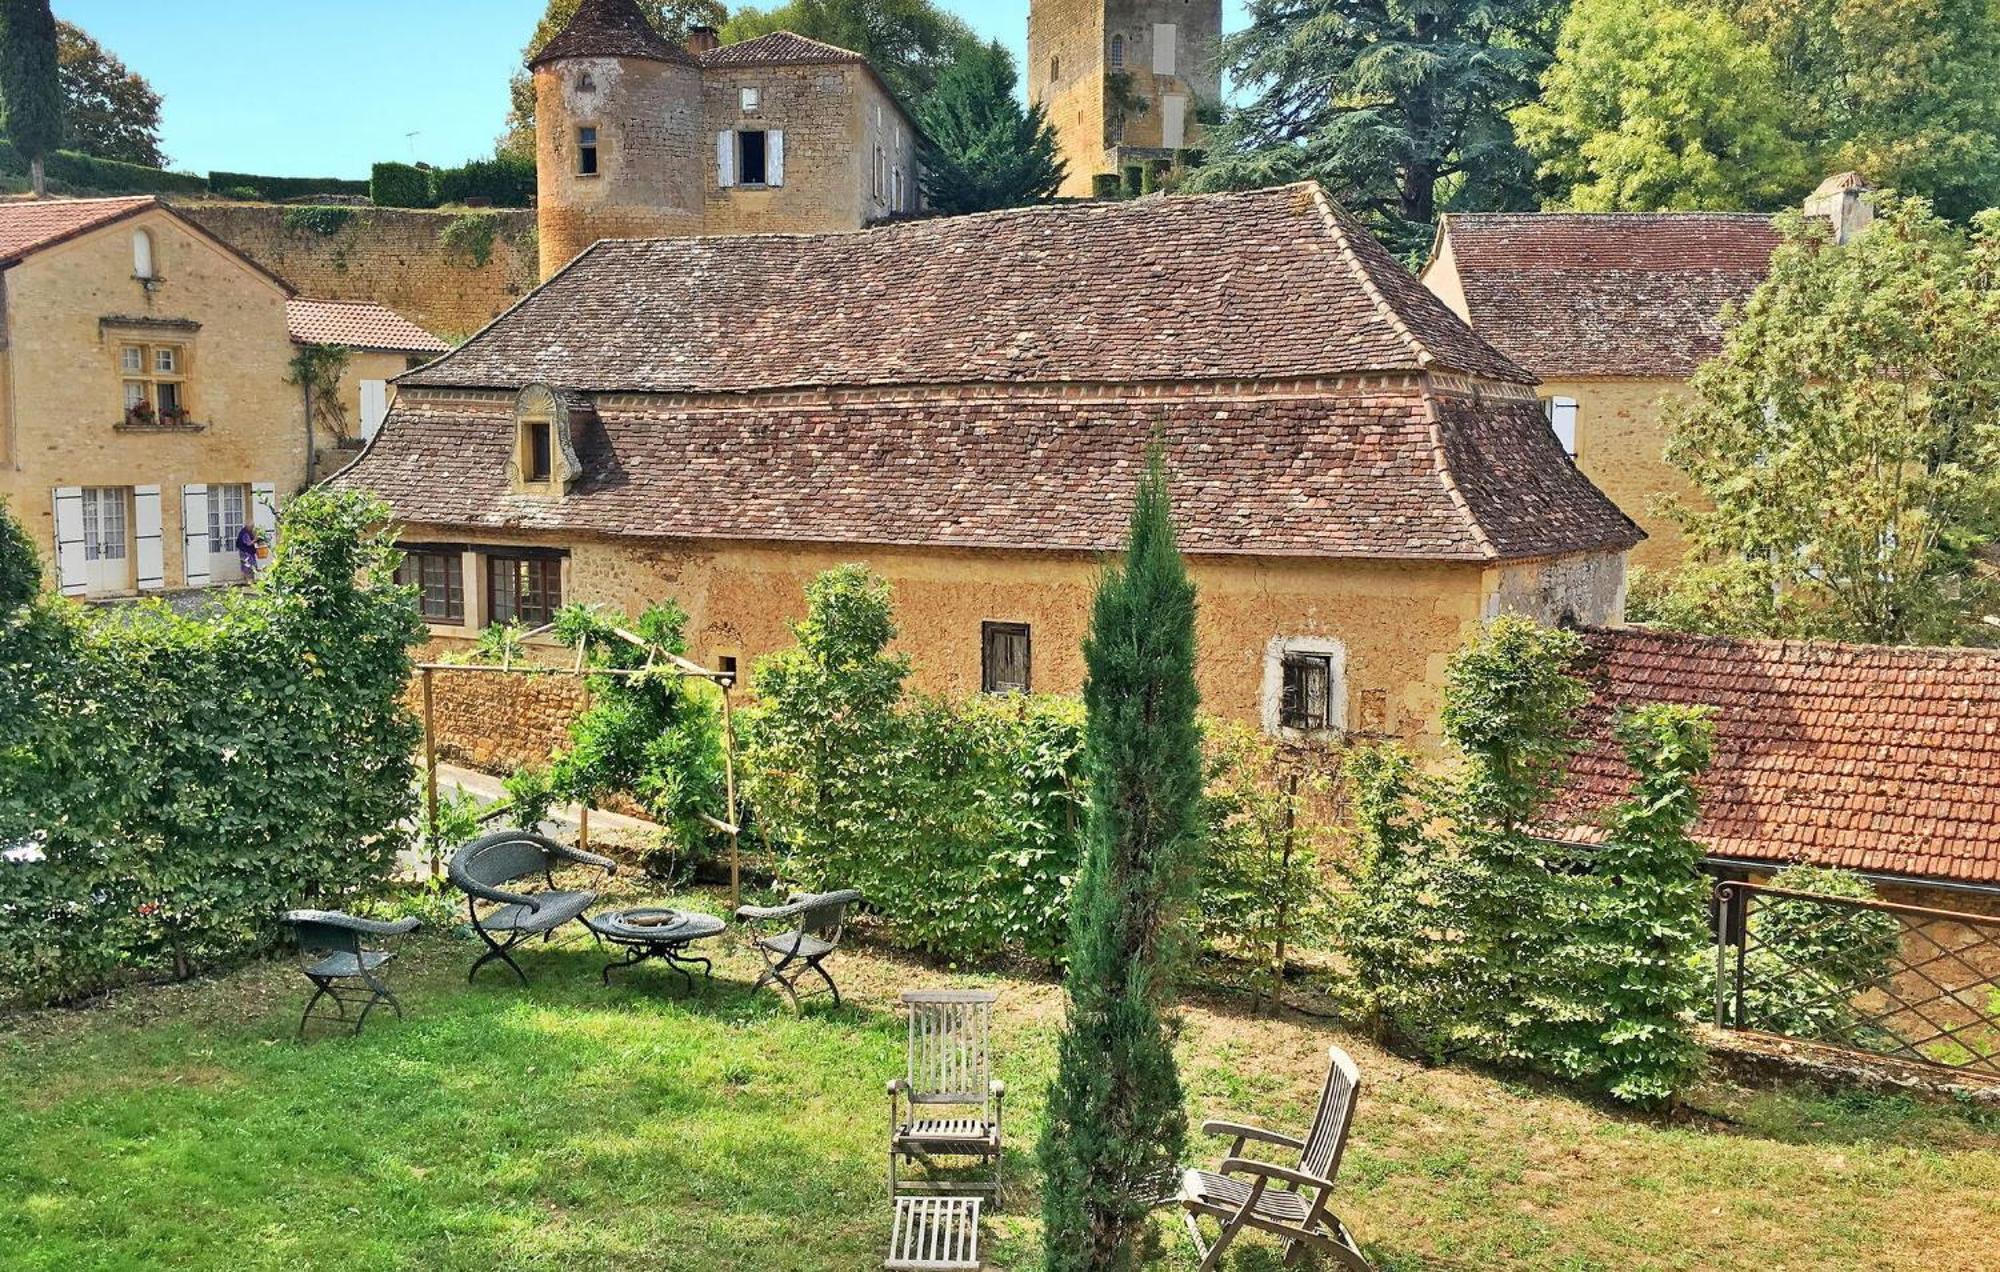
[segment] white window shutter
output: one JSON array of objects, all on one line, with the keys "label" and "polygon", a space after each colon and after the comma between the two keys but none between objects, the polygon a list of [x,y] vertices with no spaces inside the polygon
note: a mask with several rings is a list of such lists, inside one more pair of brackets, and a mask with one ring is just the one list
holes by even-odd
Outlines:
[{"label": "white window shutter", "polygon": [[1566,453],[1573,457],[1578,454],[1577,443],[1578,401],[1573,398],[1560,396],[1549,399],[1547,411],[1551,426]]},{"label": "white window shutter", "polygon": [[208,490],[206,484],[191,484],[183,487],[183,520],[184,583],[190,587],[208,586],[211,582],[208,527]]},{"label": "white window shutter", "polygon": [[83,596],[87,590],[83,519],[83,493],[80,487],[55,488],[53,497],[56,530],[59,589],[64,596]]},{"label": "white window shutter", "polygon": [[784,133],[780,130],[772,130],[766,133],[767,157],[767,184],[771,186],[782,186],[784,181]]},{"label": "white window shutter", "polygon": [[362,439],[369,442],[375,437],[388,413],[389,404],[386,380],[362,380],[359,384],[359,410]]},{"label": "white window shutter", "polygon": [[730,130],[722,130],[717,135],[717,165],[719,186],[723,188],[733,187],[736,183],[735,174],[735,133]]},{"label": "white window shutter", "polygon": [[157,485],[134,486],[133,500],[134,514],[134,539],[136,552],[137,588],[141,591],[161,590],[165,587],[164,576],[161,487]]},{"label": "white window shutter", "polygon": [[1177,26],[1173,24],[1156,23],[1153,27],[1153,70],[1156,75],[1176,75],[1176,60]]},{"label": "white window shutter", "polygon": [[258,534],[267,542],[276,545],[277,519],[276,487],[273,482],[251,484],[252,522]]}]

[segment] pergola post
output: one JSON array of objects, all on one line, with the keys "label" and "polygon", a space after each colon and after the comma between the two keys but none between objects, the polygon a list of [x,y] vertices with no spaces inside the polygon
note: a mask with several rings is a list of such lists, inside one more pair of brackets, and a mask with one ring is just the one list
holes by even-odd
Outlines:
[{"label": "pergola post", "polygon": [[426,778],[427,824],[426,836],[430,846],[430,866],[433,878],[438,874],[441,861],[441,853],[438,841],[438,802],[436,736],[434,721],[433,670],[427,666],[422,669],[423,723]]}]

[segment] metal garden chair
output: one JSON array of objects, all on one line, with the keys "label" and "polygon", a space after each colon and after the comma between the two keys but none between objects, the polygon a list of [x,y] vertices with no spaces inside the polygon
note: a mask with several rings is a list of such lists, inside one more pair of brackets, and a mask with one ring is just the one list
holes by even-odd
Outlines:
[{"label": "metal garden chair", "polygon": [[[889,1184],[891,1199],[904,1192],[987,1192],[998,1201],[1002,1179],[1002,1109],[1006,1086],[990,1075],[991,1010],[998,996],[991,991],[907,991],[900,996],[908,1011],[907,1076],[888,1082],[890,1117]],[[974,1181],[899,1180],[898,1163],[921,1163],[929,1175],[933,1157],[972,1158],[991,1163],[991,1176]],[[908,1102],[907,1117],[898,1098]]]},{"label": "metal garden chair", "polygon": [[[455,851],[449,865],[450,881],[467,895],[471,927],[489,948],[474,963],[468,973],[469,983],[483,965],[497,958],[507,964],[526,986],[528,978],[510,954],[517,946],[538,935],[546,939],[561,925],[579,919],[596,901],[599,893],[589,890],[561,890],[555,886],[554,871],[565,863],[588,865],[615,876],[617,866],[610,859],[559,843],[529,830],[497,830],[469,841]],[[529,892],[511,891],[502,886],[538,874],[545,886]],[[483,902],[497,906],[482,915],[479,906]]]},{"label": "metal garden chair", "polygon": [[[838,947],[847,908],[862,901],[862,894],[854,889],[824,893],[794,895],[785,905],[773,907],[742,906],[735,912],[737,919],[764,933],[755,937],[755,945],[767,968],[752,987],[753,991],[768,983],[776,986],[789,1000],[796,1015],[802,1011],[798,982],[809,972],[816,973],[832,995],[836,1007],[841,1003],[839,990],[822,964]],[[790,924],[773,932],[767,925]]]},{"label": "metal garden chair", "polygon": [[[1222,1120],[1204,1122],[1203,1133],[1235,1137],[1231,1151],[1214,1172],[1185,1170],[1179,1196],[1189,1232],[1201,1257],[1200,1272],[1213,1272],[1236,1235],[1247,1226],[1282,1238],[1285,1266],[1295,1266],[1309,1256],[1323,1256],[1347,1272],[1374,1272],[1349,1231],[1327,1206],[1350,1127],[1360,1081],[1354,1061],[1338,1047],[1330,1047],[1328,1072],[1313,1122],[1304,1140]],[[1298,1152],[1293,1165],[1284,1166],[1244,1156],[1245,1146],[1251,1140]],[[1198,1220],[1206,1215],[1222,1224],[1214,1244],[1207,1244]]]},{"label": "metal garden chair", "polygon": [[[332,1016],[320,1011],[317,1018],[347,1022],[358,1036],[369,1013],[378,1003],[387,1002],[401,1020],[401,1005],[377,973],[395,956],[389,951],[364,948],[363,936],[384,937],[405,935],[420,926],[416,917],[390,922],[363,919],[336,912],[307,909],[285,912],[280,920],[293,930],[302,961],[302,971],[315,987],[302,1015],[296,1035],[301,1039],[321,1000],[331,1000],[337,1010]],[[346,1009],[358,1005],[360,1012],[350,1020]]]}]

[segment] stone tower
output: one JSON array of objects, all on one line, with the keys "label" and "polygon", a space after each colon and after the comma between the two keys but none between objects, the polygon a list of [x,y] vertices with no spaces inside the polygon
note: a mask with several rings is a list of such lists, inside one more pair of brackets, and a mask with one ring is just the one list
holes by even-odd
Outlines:
[{"label": "stone tower", "polygon": [[1091,193],[1093,177],[1141,160],[1171,158],[1175,151],[1201,145],[1199,114],[1220,102],[1220,81],[1216,57],[1222,22],[1222,0],[1030,0],[1028,52],[1030,100],[1045,106],[1069,170],[1061,194],[1081,197]]},{"label": "stone tower", "polygon": [[698,234],[702,230],[706,147],[702,97],[703,75],[696,57],[653,31],[635,0],[583,0],[572,20],[530,63],[536,102],[540,274],[546,279],[599,239]]}]

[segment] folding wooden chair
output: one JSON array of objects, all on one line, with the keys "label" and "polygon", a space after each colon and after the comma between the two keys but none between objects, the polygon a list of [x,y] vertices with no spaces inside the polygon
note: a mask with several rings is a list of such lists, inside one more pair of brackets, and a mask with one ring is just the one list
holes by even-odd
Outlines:
[{"label": "folding wooden chair", "polygon": [[[890,1120],[889,1183],[892,1200],[904,1191],[957,1193],[972,1191],[990,1193],[997,1203],[1002,1183],[1002,1109],[1006,1086],[990,1076],[991,1009],[998,996],[990,991],[907,991],[900,996],[908,1011],[905,1077],[888,1082]],[[991,1165],[991,1176],[967,1182],[931,1179],[934,1157],[972,1158]],[[898,1163],[922,1163],[927,1177],[918,1181],[899,1180]],[[908,1101],[906,1114],[899,1097]]]}]

